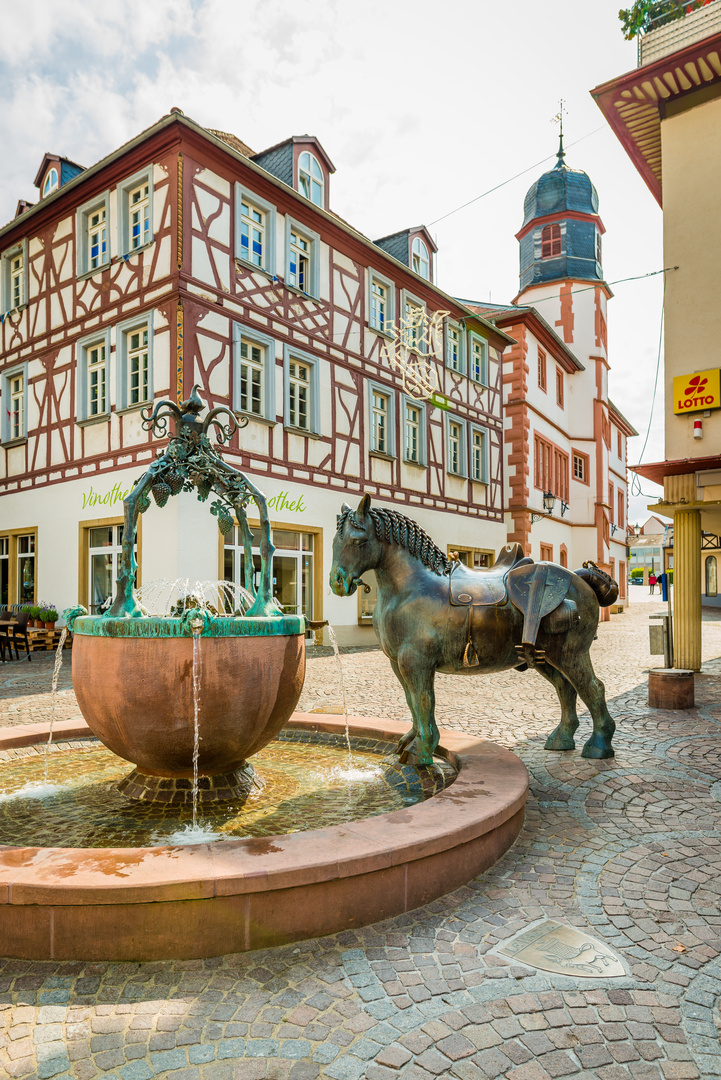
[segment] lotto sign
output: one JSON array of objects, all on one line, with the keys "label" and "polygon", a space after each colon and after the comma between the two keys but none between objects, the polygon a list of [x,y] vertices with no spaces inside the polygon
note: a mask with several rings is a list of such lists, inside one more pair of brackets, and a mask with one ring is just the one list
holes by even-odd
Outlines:
[{"label": "lotto sign", "polygon": [[714,369],[673,378],[673,410],[675,414],[679,414],[721,407],[721,396],[720,373],[719,369]]}]

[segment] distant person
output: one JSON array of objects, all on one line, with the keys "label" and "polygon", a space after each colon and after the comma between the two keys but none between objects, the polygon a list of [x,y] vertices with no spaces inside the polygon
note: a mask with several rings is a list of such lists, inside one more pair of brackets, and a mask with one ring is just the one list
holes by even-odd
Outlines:
[{"label": "distant person", "polygon": [[657,579],[656,575],[652,573],[649,577],[650,594],[653,595],[655,587],[657,583]]}]

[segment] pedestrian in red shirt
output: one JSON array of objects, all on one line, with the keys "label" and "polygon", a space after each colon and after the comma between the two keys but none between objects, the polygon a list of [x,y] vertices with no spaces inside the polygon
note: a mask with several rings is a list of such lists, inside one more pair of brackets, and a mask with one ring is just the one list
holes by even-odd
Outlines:
[{"label": "pedestrian in red shirt", "polygon": [[650,594],[653,594],[656,583],[657,585],[657,580],[656,576],[653,572],[649,577]]}]

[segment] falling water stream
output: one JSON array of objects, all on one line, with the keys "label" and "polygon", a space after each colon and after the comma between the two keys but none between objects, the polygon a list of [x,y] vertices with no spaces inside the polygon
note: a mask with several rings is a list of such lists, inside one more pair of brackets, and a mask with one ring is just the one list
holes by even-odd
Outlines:
[{"label": "falling water stream", "polygon": [[55,721],[57,702],[57,689],[60,671],[63,663],[63,650],[69,629],[66,625],[62,630],[56,651],[52,679],[52,705],[49,734],[45,750],[44,765],[44,783],[48,784],[48,763],[50,747],[52,743],[54,721]]},{"label": "falling water stream", "polygon": [[200,734],[199,729],[200,688],[201,634],[203,624],[200,619],[194,619],[191,624],[193,636],[192,683],[193,703],[193,715],[194,733],[193,760],[192,811],[192,827],[194,831],[197,827],[198,779],[198,769]]}]

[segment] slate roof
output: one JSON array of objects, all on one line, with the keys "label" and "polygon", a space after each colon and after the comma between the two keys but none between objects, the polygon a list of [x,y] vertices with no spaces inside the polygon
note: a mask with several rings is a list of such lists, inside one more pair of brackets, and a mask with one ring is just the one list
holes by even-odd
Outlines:
[{"label": "slate roof", "polygon": [[564,162],[564,153],[562,147],[559,151],[557,164],[549,171],[545,172],[529,189],[524,200],[524,217],[523,226],[537,218],[566,211],[572,211],[597,215],[599,206],[597,191],[587,174],[583,171],[570,169]]}]

